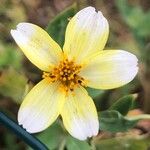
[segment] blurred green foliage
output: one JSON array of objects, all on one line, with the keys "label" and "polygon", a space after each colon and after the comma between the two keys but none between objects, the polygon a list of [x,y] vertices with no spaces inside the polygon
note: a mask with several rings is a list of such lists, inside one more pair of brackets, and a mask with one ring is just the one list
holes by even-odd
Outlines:
[{"label": "blurred green foliage", "polygon": [[[104,91],[87,88],[89,95],[93,98],[97,108],[102,112],[99,113],[100,129],[111,134],[105,138],[101,138],[101,131],[99,135],[87,141],[79,141],[70,136],[63,127],[61,119],[59,119],[50,127],[44,131],[36,135],[49,149],[56,149],[61,150],[65,149],[70,150],[93,150],[97,149],[104,150],[147,150],[150,146],[148,137],[139,135],[128,137],[127,136],[117,137],[116,132],[120,132],[124,131],[126,134],[134,126],[140,118],[133,120],[128,119],[125,115],[127,115],[129,111],[139,106],[136,98],[131,93],[142,92],[140,83],[137,79],[125,86],[115,90]],[[11,28],[15,27],[17,23],[27,20],[27,14],[25,10],[27,10],[23,2],[20,3],[14,0],[2,0],[0,7],[0,17],[3,22],[0,22],[0,29],[1,33],[0,40],[0,70],[1,74],[0,79],[0,108],[3,107],[3,102],[10,98],[13,103],[13,106],[19,108],[19,104],[30,88],[27,83],[28,79],[27,75],[29,71],[28,68],[33,68],[31,69],[34,73],[34,67],[25,60],[18,48],[15,44],[12,44],[12,40],[9,33]],[[109,40],[110,44],[117,46],[116,40],[118,43],[118,46],[125,49],[133,48],[132,52],[143,58],[144,62],[146,59],[150,65],[149,58],[150,58],[149,49],[145,52],[145,47],[148,43],[150,36],[150,11],[144,11],[142,7],[138,4],[136,5],[132,5],[126,0],[116,0],[108,4],[106,1],[96,1],[97,6],[100,5],[99,9],[105,10],[106,16],[113,17],[113,15],[118,13],[117,20],[118,25],[115,29],[116,22],[112,22],[111,26],[112,26],[111,36]],[[65,39],[65,30],[70,18],[78,11],[82,2],[78,1],[79,5],[74,4],[66,8],[49,22],[46,29],[50,36],[62,47]],[[0,148],[10,149],[16,150],[23,149],[27,149],[26,145],[22,143],[17,144],[17,140],[14,135],[13,135],[7,131],[2,131],[3,139],[0,138]],[[127,28],[133,35],[133,37],[128,33],[122,31],[122,28]],[[120,39],[115,39],[123,32],[124,38]],[[127,25],[124,26],[120,25],[121,20]],[[106,14],[109,9],[113,14]],[[112,10],[114,6],[119,10]],[[128,42],[124,42],[125,37]],[[115,31],[118,27],[119,31]]]},{"label": "blurred green foliage", "polygon": [[0,94],[4,96],[12,98],[15,102],[20,104],[22,101],[24,94],[27,82],[27,78],[24,76],[20,74],[16,71],[10,68],[10,69],[5,70],[5,72],[1,75],[0,82]]},{"label": "blurred green foliage", "polygon": [[50,36],[62,47],[64,43],[65,37],[65,33],[66,27],[69,21],[69,19],[75,15],[78,9],[77,10],[77,5],[75,2],[74,4],[65,10],[63,11],[52,20],[50,22],[47,27],[47,29],[46,29]]},{"label": "blurred green foliage", "polygon": [[150,38],[150,29],[149,31],[150,23],[150,11],[146,12],[145,13],[141,6],[137,5],[139,6],[134,6],[134,7],[128,4],[127,0],[116,0],[116,3],[119,10],[124,20],[127,24],[132,30],[132,31],[135,35],[135,37],[140,37],[139,42],[141,42],[141,39],[143,43],[144,41],[143,42],[142,38],[147,38],[149,36]]},{"label": "blurred green foliage", "polygon": [[126,136],[128,137],[118,138],[114,138],[105,140],[101,140],[100,142],[96,144],[96,148],[99,150],[149,150],[147,149],[150,145],[149,138],[145,140],[145,139],[134,138],[130,137]]},{"label": "blurred green foliage", "polygon": [[9,44],[7,44],[0,42],[0,57],[1,55],[0,64],[0,70],[4,69],[2,68],[7,68],[11,63],[11,67],[12,67],[17,70],[19,70],[21,68],[22,64],[21,65],[22,56],[20,51],[16,50],[16,48]]}]

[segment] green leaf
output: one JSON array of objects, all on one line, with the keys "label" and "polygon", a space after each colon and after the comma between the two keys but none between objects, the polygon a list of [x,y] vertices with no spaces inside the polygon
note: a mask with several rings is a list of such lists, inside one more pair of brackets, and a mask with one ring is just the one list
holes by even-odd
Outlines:
[{"label": "green leaf", "polygon": [[67,150],[91,150],[91,148],[89,144],[85,141],[80,141],[70,136],[68,136],[66,143]]},{"label": "green leaf", "polygon": [[57,120],[54,124],[44,131],[42,132],[38,135],[37,134],[37,138],[43,142],[49,149],[57,149],[61,144],[65,138],[65,134],[60,125],[58,121]]},{"label": "green leaf", "polygon": [[127,116],[125,117],[121,115],[118,111],[113,110],[109,110],[107,111],[103,111],[99,113],[100,130],[112,132],[120,132],[127,131],[129,129],[133,128],[139,120],[146,119],[150,120],[150,115],[146,114],[144,114],[133,116],[127,117]]},{"label": "green leaf", "polygon": [[133,128],[136,124],[138,120],[129,120],[121,115],[118,111],[112,110],[108,110],[110,111],[106,111],[100,112],[99,117],[100,126],[100,130],[112,132],[121,132],[126,131],[131,128]]},{"label": "green leaf", "polygon": [[73,5],[66,9],[55,17],[52,21],[51,20],[47,27],[47,31],[52,38],[61,46],[63,46],[64,41],[65,37],[65,33],[66,27],[69,21],[68,19],[71,17],[73,17],[77,11],[77,6],[75,2]]},{"label": "green leaf", "polygon": [[131,108],[133,107],[135,100],[135,95],[129,95],[125,96],[121,98],[112,105],[109,109],[110,110],[114,110],[119,111],[122,115],[126,115]]},{"label": "green leaf", "polygon": [[104,93],[104,91],[103,90],[95,89],[87,87],[86,89],[88,93],[93,99]]}]

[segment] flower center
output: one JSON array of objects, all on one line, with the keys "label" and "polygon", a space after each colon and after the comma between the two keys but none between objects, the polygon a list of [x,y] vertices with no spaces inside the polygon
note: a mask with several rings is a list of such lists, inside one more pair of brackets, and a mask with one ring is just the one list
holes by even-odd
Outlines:
[{"label": "flower center", "polygon": [[81,65],[78,65],[73,62],[75,61],[70,61],[67,59],[64,60],[59,62],[58,66],[54,67],[52,71],[50,73],[46,72],[43,73],[43,78],[47,78],[50,82],[60,81],[62,86],[65,91],[73,91],[76,86],[79,85],[85,86],[85,82],[83,78],[78,75],[81,69]]}]

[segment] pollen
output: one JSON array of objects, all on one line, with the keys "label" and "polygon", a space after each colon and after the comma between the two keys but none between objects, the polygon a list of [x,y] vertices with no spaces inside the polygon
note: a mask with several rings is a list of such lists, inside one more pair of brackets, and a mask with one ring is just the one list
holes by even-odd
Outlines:
[{"label": "pollen", "polygon": [[62,87],[65,91],[73,91],[76,86],[80,85],[85,86],[85,80],[80,76],[79,75],[80,71],[82,67],[81,65],[75,64],[75,62],[74,61],[70,61],[67,59],[62,60],[64,61],[60,61],[60,63],[56,66],[55,66],[51,72],[44,72],[42,77],[47,79],[51,82],[54,82],[59,81],[61,83]]}]

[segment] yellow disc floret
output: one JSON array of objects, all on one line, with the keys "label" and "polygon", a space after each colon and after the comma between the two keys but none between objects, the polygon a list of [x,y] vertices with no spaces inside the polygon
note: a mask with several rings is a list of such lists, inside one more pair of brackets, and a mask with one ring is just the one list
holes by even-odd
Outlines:
[{"label": "yellow disc floret", "polygon": [[81,69],[81,65],[78,65],[73,62],[75,61],[70,61],[67,59],[62,60],[64,61],[60,61],[60,63],[56,66],[55,66],[51,72],[44,72],[43,74],[43,78],[47,78],[50,82],[60,81],[62,86],[65,90],[66,91],[71,90],[69,91],[73,91],[75,86],[80,85],[85,86],[85,82],[83,78],[78,75]]}]

